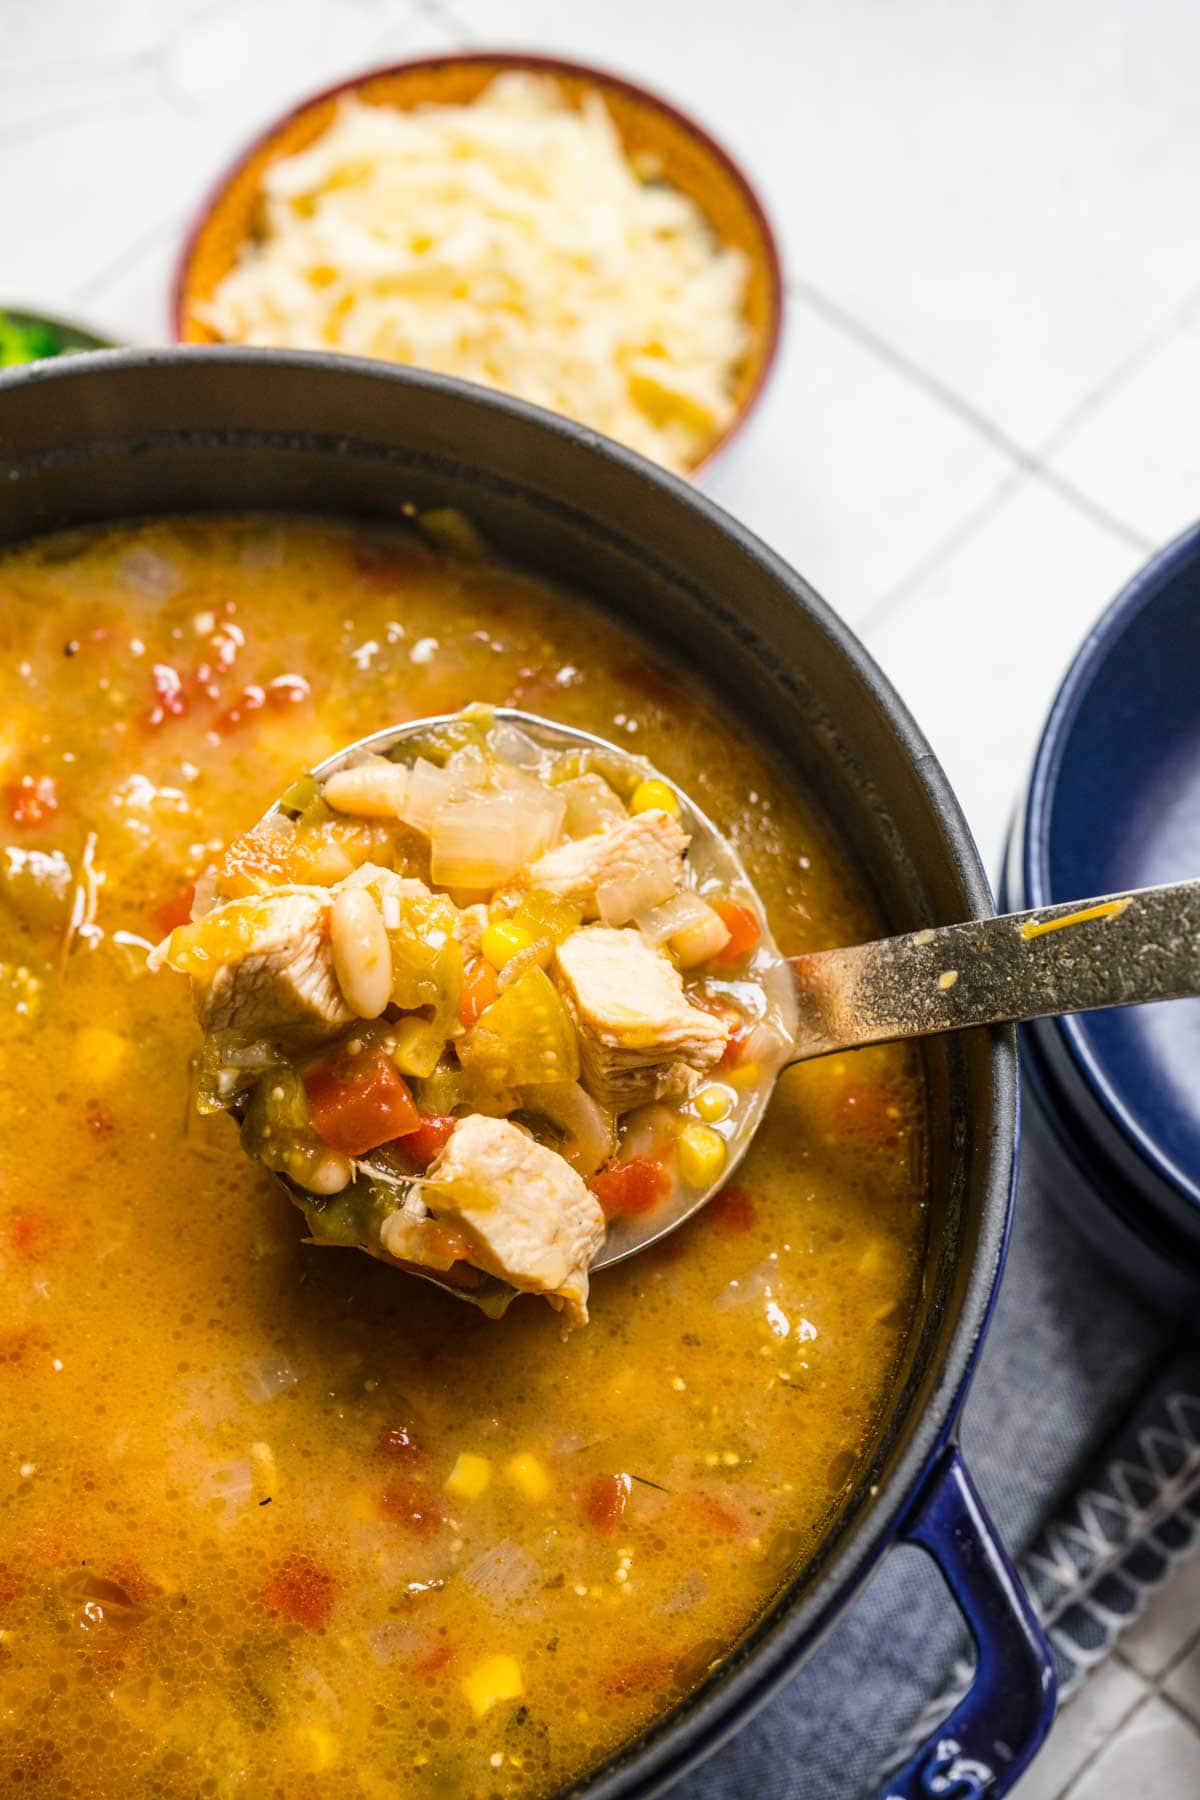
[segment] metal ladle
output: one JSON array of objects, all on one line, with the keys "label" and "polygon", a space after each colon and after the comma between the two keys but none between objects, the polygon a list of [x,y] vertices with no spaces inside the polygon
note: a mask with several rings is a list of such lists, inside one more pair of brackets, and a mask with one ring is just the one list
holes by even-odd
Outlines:
[{"label": "metal ladle", "polygon": [[[874,1044],[1042,1017],[1200,995],[1200,878],[1015,914],[931,927],[866,944],[785,959],[766,931],[756,953],[752,976],[766,987],[790,1031],[740,1122],[719,1180],[706,1190],[683,1195],[650,1213],[615,1219],[591,1271],[597,1272],[660,1240],[694,1214],[726,1183],[749,1146],[783,1067],[812,1058]],[[766,918],[739,855],[688,794],[668,780],[680,803],[681,823],[690,836],[690,865],[719,876],[724,886],[754,897],[761,917]],[[640,758],[588,732],[516,710],[496,708],[493,720],[512,725],[546,751],[589,750],[623,763],[639,777],[665,778]],[[370,753],[392,756],[410,742],[453,723],[452,715],[414,721],[374,733],[333,754],[311,772],[319,782]],[[498,1281],[488,1311],[502,1311],[513,1292]],[[427,1278],[462,1298],[489,1299],[476,1290],[470,1295],[430,1273]]]}]

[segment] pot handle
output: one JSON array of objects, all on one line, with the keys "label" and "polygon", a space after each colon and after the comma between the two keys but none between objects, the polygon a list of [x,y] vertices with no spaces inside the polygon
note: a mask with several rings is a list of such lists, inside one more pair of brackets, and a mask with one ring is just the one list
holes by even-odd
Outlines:
[{"label": "pot handle", "polygon": [[884,1787],[879,1800],[998,1800],[1010,1791],[1045,1738],[1055,1713],[1056,1685],[1050,1649],[1024,1592],[955,1446],[948,1448],[941,1457],[899,1536],[924,1550],[934,1559],[974,1638],[978,1658],[972,1685],[945,1721]]}]

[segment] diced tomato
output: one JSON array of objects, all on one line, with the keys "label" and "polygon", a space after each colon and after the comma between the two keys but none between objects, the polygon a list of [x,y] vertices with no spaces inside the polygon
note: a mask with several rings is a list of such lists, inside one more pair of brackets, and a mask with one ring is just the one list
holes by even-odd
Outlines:
[{"label": "diced tomato", "polygon": [[762,935],[760,922],[753,910],[741,902],[731,899],[715,901],[715,908],[730,934],[729,942],[710,960],[715,964],[722,965],[737,962],[757,945]]},{"label": "diced tomato", "polygon": [[409,1428],[403,1425],[395,1425],[383,1428],[377,1442],[377,1450],[379,1454],[389,1458],[411,1461],[417,1460],[423,1453],[413,1434]]},{"label": "diced tomato", "polygon": [[644,1699],[651,1695],[660,1694],[668,1684],[675,1669],[676,1659],[673,1655],[665,1654],[643,1657],[620,1667],[602,1679],[601,1686],[606,1696],[616,1699],[636,1698]]},{"label": "diced tomato", "polygon": [[190,921],[195,892],[194,884],[188,884],[161,902],[154,910],[151,916],[155,926],[161,935],[166,936],[177,927],[186,924]]},{"label": "diced tomato", "polygon": [[752,1199],[741,1187],[731,1184],[722,1189],[709,1203],[704,1214],[710,1225],[724,1236],[736,1236],[752,1229],[757,1221],[757,1210]]},{"label": "diced tomato", "polygon": [[746,1519],[723,1500],[715,1495],[705,1492],[696,1492],[688,1497],[692,1508],[706,1527],[718,1535],[729,1538],[741,1538],[748,1535],[748,1527]]},{"label": "diced tomato", "polygon": [[877,1141],[881,1144],[895,1144],[903,1134],[904,1128],[902,1110],[887,1087],[869,1083],[859,1083],[846,1087],[833,1104],[834,1128],[841,1133]]},{"label": "diced tomato", "polygon": [[145,724],[154,729],[166,723],[168,719],[185,716],[189,707],[189,698],[183,679],[173,664],[155,663],[150,671],[154,699],[145,716]]},{"label": "diced tomato", "polygon": [[262,1590],[262,1598],[265,1605],[295,1624],[314,1630],[327,1625],[332,1615],[336,1597],[336,1581],[329,1571],[305,1555],[297,1554],[287,1558],[279,1565]]},{"label": "diced tomato", "polygon": [[59,1234],[55,1221],[46,1210],[34,1207],[27,1207],[9,1215],[4,1224],[4,1237],[12,1252],[24,1260],[32,1262],[40,1260],[52,1249]]},{"label": "diced tomato", "polygon": [[420,1677],[440,1673],[453,1663],[457,1654],[456,1648],[444,1643],[409,1665],[412,1676]]},{"label": "diced tomato", "polygon": [[28,828],[45,824],[58,809],[56,784],[53,777],[25,775],[5,787],[5,794],[11,819],[18,826]]},{"label": "diced tomato", "polygon": [[499,990],[496,972],[484,958],[478,957],[468,962],[464,971],[459,1006],[459,1020],[465,1029],[473,1026],[481,1014],[498,996]]},{"label": "diced tomato", "polygon": [[255,713],[261,710],[266,704],[266,691],[261,685],[253,684],[244,687],[238,698],[214,719],[211,728],[219,737],[227,736],[242,725]]},{"label": "diced tomato", "polygon": [[49,1338],[40,1327],[26,1325],[0,1331],[0,1364],[21,1365],[30,1360],[35,1353],[49,1349]]},{"label": "diced tomato", "polygon": [[611,1164],[592,1177],[588,1185],[599,1202],[606,1217],[647,1212],[670,1196],[673,1186],[671,1171],[661,1160],[639,1155],[624,1162]]},{"label": "diced tomato", "polygon": [[404,1135],[400,1142],[403,1150],[419,1170],[425,1170],[444,1147],[454,1129],[457,1122],[453,1117],[420,1114],[415,1128]]},{"label": "diced tomato", "polygon": [[439,1501],[419,1482],[396,1481],[386,1486],[379,1500],[379,1513],[385,1519],[423,1535],[437,1531],[446,1523],[447,1513]]},{"label": "diced tomato", "polygon": [[632,1479],[626,1472],[599,1476],[590,1483],[583,1496],[583,1511],[588,1523],[598,1532],[609,1534],[615,1531],[623,1516],[632,1488]]},{"label": "diced tomato", "polygon": [[383,1050],[377,1049],[341,1065],[327,1065],[304,1079],[313,1128],[330,1146],[348,1156],[358,1156],[417,1129],[421,1119],[407,1085]]}]

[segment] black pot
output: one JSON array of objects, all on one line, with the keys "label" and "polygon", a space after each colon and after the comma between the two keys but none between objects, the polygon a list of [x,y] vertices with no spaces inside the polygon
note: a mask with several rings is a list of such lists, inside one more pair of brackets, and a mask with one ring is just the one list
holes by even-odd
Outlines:
[{"label": "black pot", "polygon": [[[991,913],[987,883],[958,806],[924,740],[865,650],[801,578],[696,491],[587,429],[492,393],[431,375],[338,357],[234,350],[102,353],[0,377],[0,542],[83,521],[169,511],[287,509],[398,519],[403,504],[461,506],[512,559],[564,579],[709,676],[772,754],[817,794],[871,882],[889,929],[899,931]],[[978,1642],[976,1683],[939,1734],[889,1785],[888,1795],[1007,1793],[1046,1733],[1054,1701],[1049,1652],[959,1459],[953,1428],[1000,1277],[1011,1201],[1017,1118],[1015,1044],[1010,1030],[930,1041],[925,1056],[932,1114],[928,1269],[921,1309],[872,1463],[816,1557],[701,1688],[572,1791],[599,1800],[658,1791],[742,1724],[815,1644],[885,1550],[899,1538],[921,1544],[937,1561]]]}]

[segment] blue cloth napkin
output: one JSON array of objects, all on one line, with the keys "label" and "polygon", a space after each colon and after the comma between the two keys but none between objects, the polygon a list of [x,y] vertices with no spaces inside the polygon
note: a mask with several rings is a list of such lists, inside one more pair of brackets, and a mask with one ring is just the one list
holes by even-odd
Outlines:
[{"label": "blue cloth napkin", "polygon": [[[1051,1170],[1027,1141],[1018,1192],[1014,1230],[998,1306],[963,1416],[962,1447],[978,1486],[1043,1618],[1055,1651],[1062,1700],[1101,1657],[1192,1542],[1200,1523],[1200,1349],[1130,1291],[1051,1198]],[[870,1583],[785,1690],[724,1749],[672,1791],[679,1800],[864,1800],[878,1793],[885,1774],[945,1716],[968,1677],[962,1625],[946,1590],[922,1553],[905,1547],[888,1553]]]}]

